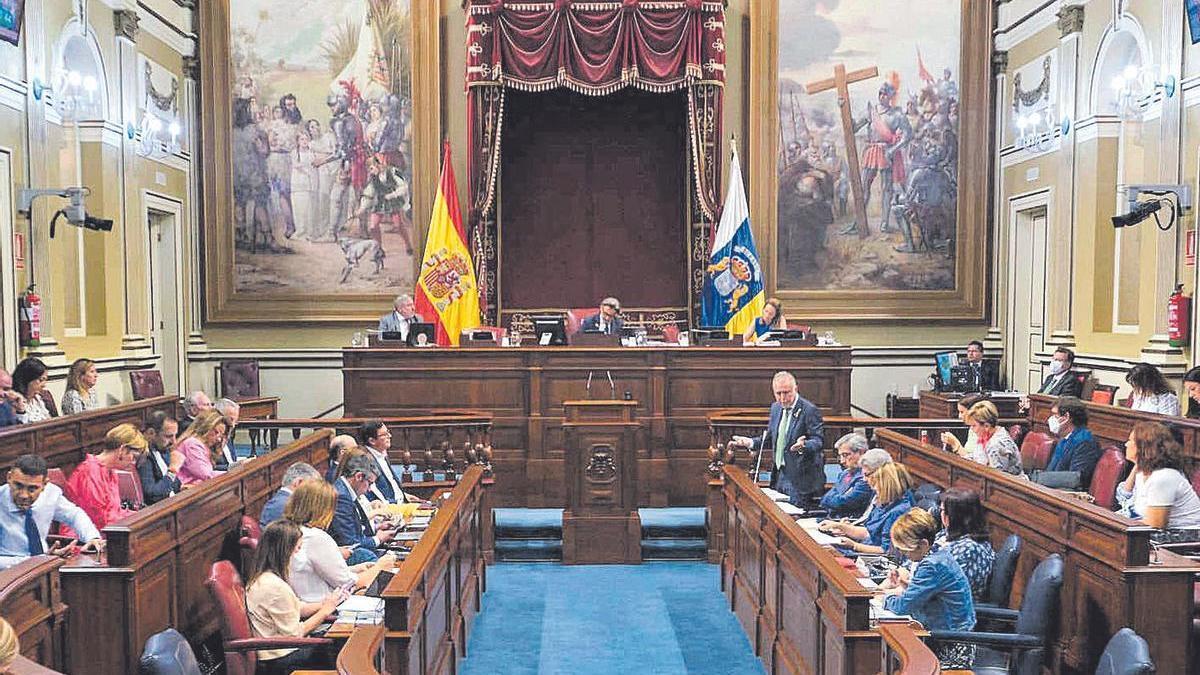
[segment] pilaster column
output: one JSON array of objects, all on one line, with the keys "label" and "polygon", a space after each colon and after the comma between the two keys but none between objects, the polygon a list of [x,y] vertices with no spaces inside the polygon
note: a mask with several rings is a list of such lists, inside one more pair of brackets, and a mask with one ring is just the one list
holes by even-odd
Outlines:
[{"label": "pilaster column", "polygon": [[[1049,224],[1047,254],[1047,282],[1045,290],[1047,313],[1046,349],[1059,346],[1074,348],[1076,340],[1073,332],[1074,270],[1074,253],[1077,185],[1075,144],[1072,138],[1062,138],[1056,157],[1056,174],[1051,218]],[[1057,112],[1060,121],[1065,117],[1073,123],[1080,116],[1077,107],[1080,67],[1080,44],[1084,18],[1084,5],[1067,5],[1059,11],[1057,24],[1061,35],[1057,56],[1058,66],[1057,81],[1051,84],[1056,88]]]},{"label": "pilaster column", "polygon": [[200,249],[201,198],[198,175],[199,95],[200,59],[196,56],[186,55],[181,58],[184,81],[182,91],[181,110],[186,146],[191,158],[187,180],[187,196],[188,206],[186,227],[182,228],[185,263],[185,269],[181,275],[181,282],[185,277],[188,283],[185,301],[187,309],[187,331],[186,349],[189,354],[196,351],[207,351],[208,347],[202,333],[202,304],[201,267],[202,253]]},{"label": "pilaster column", "polygon": [[[1153,276],[1154,290],[1151,305],[1153,313],[1153,333],[1142,349],[1142,360],[1157,364],[1168,374],[1180,374],[1187,364],[1181,348],[1170,346],[1167,335],[1167,312],[1166,301],[1178,280],[1178,262],[1181,240],[1182,222],[1177,222],[1169,231],[1163,232],[1153,228],[1143,229],[1143,236],[1154,236],[1155,260]],[[1146,176],[1155,176],[1155,183],[1178,184],[1183,182],[1181,143],[1183,108],[1183,97],[1177,86],[1174,97],[1167,98],[1161,89],[1155,94],[1162,99],[1151,104],[1161,106],[1156,163],[1157,175],[1151,169]],[[1161,7],[1163,32],[1158,57],[1160,65],[1151,63],[1163,77],[1173,76],[1177,83],[1181,80],[1183,52],[1183,22],[1177,20],[1184,13],[1183,0],[1163,0]]]},{"label": "pilaster column", "polygon": [[994,253],[991,274],[993,278],[990,313],[991,321],[984,341],[987,351],[994,353],[1004,351],[1005,335],[1002,327],[1007,325],[1008,278],[1006,272],[1010,267],[1008,256],[1010,225],[1007,220],[1004,204],[1004,193],[1003,172],[1000,159],[1005,126],[1009,117],[1005,114],[1008,60],[1008,51],[994,50],[991,59],[995,90],[994,111],[993,173],[996,183],[993,193],[993,224],[991,242]]},{"label": "pilaster column", "polygon": [[[43,95],[41,100],[35,99],[33,82],[37,80],[48,87],[55,79],[48,58],[47,40],[44,29],[45,0],[28,0],[25,5],[24,28],[22,34],[27,78],[31,86],[27,88],[26,100],[28,184],[23,187],[36,188],[60,187],[50,183],[48,158],[56,153],[48,145],[48,131],[47,110],[57,92],[50,92]],[[49,225],[52,214],[61,206],[54,197],[42,197],[33,201],[29,223],[29,239],[32,249],[26,278],[36,284],[38,293],[42,297],[40,346],[26,349],[25,356],[37,356],[52,365],[65,360],[54,334],[59,328],[55,300],[58,296],[53,286],[51,271],[54,266],[51,256]]]},{"label": "pilaster column", "polygon": [[[120,153],[121,177],[121,202],[123,206],[120,228],[123,261],[122,280],[124,308],[124,332],[122,340],[122,352],[150,353],[153,349],[147,335],[150,319],[148,292],[141,280],[143,276],[131,274],[130,269],[142,269],[148,256],[145,217],[136,172],[138,160],[135,150],[135,141],[124,135]],[[117,55],[116,59],[120,120],[126,124],[132,123],[135,127],[139,124],[137,93],[138,87],[137,57],[138,17],[136,10],[120,9],[113,12],[114,30],[116,35]]]}]

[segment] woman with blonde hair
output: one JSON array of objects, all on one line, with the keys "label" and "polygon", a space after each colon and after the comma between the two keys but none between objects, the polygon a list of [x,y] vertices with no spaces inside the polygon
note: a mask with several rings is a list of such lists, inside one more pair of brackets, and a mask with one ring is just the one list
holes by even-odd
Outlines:
[{"label": "woman with blonde hair", "polygon": [[67,498],[85,511],[97,529],[101,529],[133,512],[123,508],[117,476],[114,472],[118,470],[133,471],[136,459],[147,447],[147,441],[133,424],[125,423],[115,427],[106,434],[103,450],[97,454],[88,454],[74,470],[66,484],[64,492]]},{"label": "woman with blonde hair", "polygon": [[[890,538],[895,549],[917,564],[907,579],[894,570],[881,587],[885,594],[884,607],[897,614],[912,615],[927,630],[971,631],[976,621],[974,604],[970,583],[961,567],[948,548],[936,546],[935,541],[940,527],[932,515],[920,508],[914,508],[896,520],[890,529]],[[972,667],[975,645],[930,642],[943,669],[963,669]]]},{"label": "woman with blonde hair", "polygon": [[4,619],[0,617],[0,674],[5,673],[11,673],[9,669],[20,652],[18,637],[15,631],[9,623]]},{"label": "woman with blonde hair", "polygon": [[[973,404],[963,417],[977,441],[979,449],[967,458],[1010,474],[1019,476],[1023,475],[1020,452],[1018,446],[1005,429],[999,425],[999,414],[995,404],[990,401],[984,400]],[[961,454],[963,447],[954,436],[943,435],[943,441],[954,450]]]},{"label": "woman with blonde hair", "polygon": [[176,449],[184,456],[184,461],[178,472],[177,476],[184,487],[211,478],[217,474],[215,456],[220,453],[228,428],[228,423],[219,411],[209,408],[198,413],[192,423],[177,441]]},{"label": "woman with blonde hair", "polygon": [[61,400],[61,412],[65,415],[75,414],[100,408],[95,388],[98,378],[95,362],[84,357],[73,362],[69,370],[65,392]]},{"label": "woman with blonde hair", "polygon": [[760,317],[756,317],[753,323],[743,334],[743,343],[750,344],[763,339],[773,330],[782,330],[786,328],[786,320],[783,315],[781,301],[773,297],[766,300]]},{"label": "woman with blonde hair", "polygon": [[[337,492],[333,485],[319,479],[310,479],[301,483],[288,499],[284,509],[284,519],[299,525],[302,533],[300,555],[293,556],[290,568],[289,584],[303,602],[318,602],[331,592],[341,588],[358,588],[367,586],[367,572],[374,566],[370,561],[349,567],[339,548],[327,530],[332,521],[337,499]],[[393,559],[384,555],[383,564],[390,567]]]},{"label": "woman with blonde hair", "polygon": [[842,536],[841,546],[857,553],[874,554],[886,554],[892,545],[888,534],[893,523],[906,512],[913,508],[915,501],[912,490],[913,482],[908,470],[901,464],[893,461],[884,464],[867,475],[868,485],[876,492],[869,511],[861,525],[840,521],[825,520],[818,526],[821,531],[829,534]]}]

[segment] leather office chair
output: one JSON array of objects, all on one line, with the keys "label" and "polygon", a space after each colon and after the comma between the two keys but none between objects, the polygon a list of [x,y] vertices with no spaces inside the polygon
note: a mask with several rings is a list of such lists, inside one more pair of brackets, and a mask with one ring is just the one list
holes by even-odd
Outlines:
[{"label": "leather office chair", "polygon": [[257,650],[330,645],[332,641],[324,638],[306,637],[257,637],[253,634],[246,609],[245,592],[241,578],[230,561],[222,560],[213,564],[209,575],[205,582],[220,615],[226,673],[230,675],[255,675],[258,664]]},{"label": "leather office chair", "polygon": [[985,600],[976,605],[1004,608],[1008,607],[1017,565],[1024,542],[1018,534],[1009,534],[996,552],[992,567],[992,573],[989,583]]},{"label": "leather office chair", "polygon": [[260,397],[259,363],[254,360],[226,360],[221,362],[220,369],[221,388],[222,396],[236,401],[242,399]]},{"label": "leather office chair", "polygon": [[152,369],[130,371],[129,375],[132,394],[135,401],[162,396],[166,393],[161,372]]},{"label": "leather office chair", "polygon": [[1154,675],[1156,669],[1150,655],[1147,642],[1133,630],[1127,627],[1121,629],[1110,639],[1101,655],[1095,675]]},{"label": "leather office chair", "polygon": [[39,392],[38,396],[42,401],[51,417],[58,417],[60,414],[56,403],[53,397],[49,391],[44,389]]},{"label": "leather office chair", "polygon": [[670,343],[678,343],[681,332],[679,326],[673,323],[668,323],[663,326],[663,341]]},{"label": "leather office chair", "polygon": [[575,335],[580,331],[583,320],[600,312],[597,307],[591,307],[587,308],[578,308],[566,310],[566,332],[568,337]]},{"label": "leather office chair", "polygon": [[975,663],[1004,663],[1004,658],[996,659],[997,653],[1007,653],[1009,667],[977,666],[973,669],[975,675],[1040,675],[1052,636],[1052,631],[1057,625],[1061,600],[1060,593],[1063,581],[1063,560],[1058,554],[1052,554],[1039,563],[1027,583],[1019,611],[981,606],[976,608],[977,620],[987,619],[1014,625],[1013,632],[984,632],[935,630],[930,633],[931,638],[944,641],[979,645]]},{"label": "leather office chair", "polygon": [[241,568],[244,574],[249,570],[261,535],[261,527],[257,519],[248,515],[243,515],[240,522],[238,533],[239,537],[238,542],[241,555]]},{"label": "leather office chair", "polygon": [[117,480],[120,497],[123,506],[128,509],[137,510],[143,508],[145,504],[140,478],[136,473],[123,470],[115,470],[114,474]]},{"label": "leather office chair", "polygon": [[1089,399],[1091,402],[1106,405],[1110,405],[1114,404],[1116,394],[1118,387],[1114,385],[1095,384],[1092,389]]},{"label": "leather office chair", "polygon": [[201,670],[191,647],[184,637],[172,627],[150,637],[147,641],[140,659],[138,671],[139,675],[201,675]]},{"label": "leather office chair", "polygon": [[1020,447],[1023,469],[1027,472],[1037,469],[1045,469],[1052,454],[1055,440],[1043,433],[1031,431],[1025,435]]},{"label": "leather office chair", "polygon": [[1108,509],[1112,509],[1116,501],[1116,489],[1121,480],[1126,461],[1125,454],[1119,445],[1111,445],[1104,449],[1092,475],[1089,491],[1096,505]]}]

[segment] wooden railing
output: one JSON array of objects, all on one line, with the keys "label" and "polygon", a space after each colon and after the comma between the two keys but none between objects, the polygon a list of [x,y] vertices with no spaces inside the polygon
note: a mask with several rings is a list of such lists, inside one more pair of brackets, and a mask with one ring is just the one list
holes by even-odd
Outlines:
[{"label": "wooden railing", "polygon": [[920,637],[923,632],[918,625],[906,623],[888,623],[878,624],[878,631],[883,639],[883,645],[880,675],[937,675],[942,672],[936,655]]},{"label": "wooden railing", "polygon": [[358,627],[345,642],[336,659],[336,672],[340,675],[380,675],[379,664],[382,657],[382,650],[386,634],[386,628],[382,624]]},{"label": "wooden railing", "polygon": [[[470,463],[476,463],[481,459],[490,462],[491,448],[492,415],[467,411],[452,411],[437,414],[365,418],[293,418],[248,420],[238,425],[239,430],[268,431],[269,449],[274,449],[278,433],[289,429],[294,440],[304,432],[331,428],[335,434],[348,434],[357,438],[360,426],[369,421],[380,421],[387,425],[394,441],[388,455],[397,463],[418,466],[420,470],[432,471],[449,460],[465,459]],[[252,438],[252,452],[257,453],[257,446]]]},{"label": "wooden railing", "polygon": [[67,621],[67,606],[62,603],[59,570],[65,562],[60,558],[42,555],[31,557],[0,572],[0,615],[9,621],[16,633],[22,652],[44,667],[63,671]]},{"label": "wooden railing", "polygon": [[145,421],[152,412],[161,410],[174,415],[178,396],[163,396],[50,419],[40,422],[0,429],[0,471],[11,466],[20,455],[34,454],[44,458],[51,467],[59,467],[68,472],[88,454],[99,450],[108,431],[119,424],[130,423],[143,429]]}]

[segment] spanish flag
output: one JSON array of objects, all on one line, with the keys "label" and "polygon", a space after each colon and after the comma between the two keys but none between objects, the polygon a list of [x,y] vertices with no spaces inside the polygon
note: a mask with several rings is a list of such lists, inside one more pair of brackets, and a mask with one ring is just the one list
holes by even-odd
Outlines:
[{"label": "spanish flag", "polygon": [[464,232],[451,159],[450,144],[445,142],[442,169],[425,246],[423,258],[416,285],[415,302],[417,309],[426,320],[433,320],[436,326],[437,345],[458,345],[462,330],[477,328],[480,324],[480,314],[478,288],[471,257]]}]

